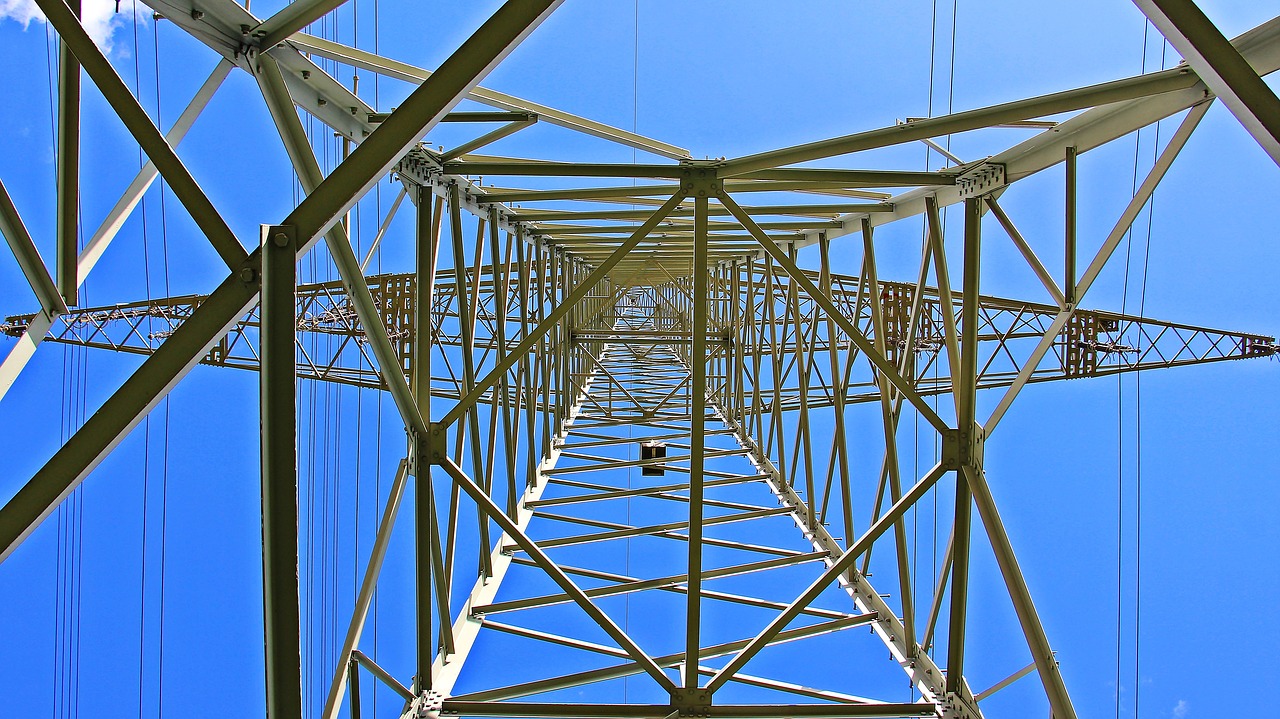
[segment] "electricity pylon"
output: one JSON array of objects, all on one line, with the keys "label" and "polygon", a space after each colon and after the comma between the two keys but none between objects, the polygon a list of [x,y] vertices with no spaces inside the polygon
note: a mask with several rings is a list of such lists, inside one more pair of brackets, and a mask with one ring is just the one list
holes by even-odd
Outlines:
[{"label": "electricity pylon", "polygon": [[[95,85],[151,159],[77,258],[74,233],[60,232],[57,280],[48,273],[7,194],[0,198],[0,225],[42,304],[39,312],[8,317],[3,329],[20,340],[0,368],[3,393],[43,339],[144,355],[140,368],[0,511],[0,558],[7,557],[196,363],[255,371],[261,375],[264,589],[268,715],[300,716],[296,379],[386,390],[401,416],[408,440],[327,687],[322,716],[361,715],[360,684],[372,677],[404,698],[395,714],[548,717],[978,717],[985,697],[1034,672],[1056,718],[1076,713],[985,474],[985,443],[1027,384],[1276,354],[1274,339],[1085,308],[1084,298],[1215,98],[1219,96],[1269,152],[1276,143],[1276,100],[1259,78],[1280,66],[1280,18],[1227,43],[1188,1],[1137,1],[1190,63],[1170,70],[727,160],[693,161],[686,150],[475,85],[560,3],[554,0],[510,0],[433,73],[298,31],[342,2],[301,0],[263,21],[230,0],[145,2],[223,58],[168,137],[155,128],[65,3],[37,0],[71,55]],[[307,197],[245,250],[172,149],[232,69],[255,78]],[[210,294],[82,308],[75,290],[155,177],[163,177],[230,271]],[[1180,124],[1094,256],[1079,270],[1075,234],[1076,163],[1078,155],[1181,112]],[[964,673],[974,509],[1031,656],[1002,682],[974,691]],[[416,664],[406,677],[360,649],[363,627],[396,521],[414,528]],[[1044,130],[994,156],[926,172],[799,167],[795,164],[1012,123]],[[381,226],[379,242],[406,197],[415,216],[413,272],[367,275],[342,219],[387,172],[405,188]],[[998,201],[1010,184],[1060,163],[1066,164],[1064,271],[1050,272]],[[653,164],[583,164],[476,155],[478,149],[538,122],[550,122],[672,160]],[[912,573],[906,517],[927,495],[951,502],[942,569],[922,594]],[[1009,241],[1044,288],[1041,300],[1008,300],[981,293],[983,243]],[[830,646],[859,667],[887,662],[906,674],[911,700],[891,701],[877,684],[820,686],[794,681],[831,660]],[[875,228],[921,215],[925,229],[914,282],[885,281],[878,272]],[[319,66],[323,58],[418,85],[395,111],[378,113]],[[908,475],[898,447],[898,425],[912,414],[938,437],[938,462],[919,477]],[[297,110],[337,132],[354,150],[325,177]],[[446,152],[418,142],[438,122],[502,125]],[[323,239],[341,280],[298,285],[295,262]],[[63,83],[62,137],[78,132],[78,87]],[[884,450],[872,467],[859,467],[851,449],[872,428]],[[858,275],[833,270],[832,247],[861,249]],[[519,188],[517,178],[577,178],[576,189]],[[948,236],[940,210],[953,204],[962,212],[963,232]],[[61,178],[75,178],[74,143],[59,143]],[[453,110],[464,98],[494,107],[486,113]],[[67,213],[78,188],[73,181],[58,189]],[[803,267],[800,250],[816,246],[817,270]],[[475,176],[513,178],[499,188],[476,185]],[[991,414],[978,415],[980,392],[997,399]],[[398,517],[412,481],[412,519]]]}]

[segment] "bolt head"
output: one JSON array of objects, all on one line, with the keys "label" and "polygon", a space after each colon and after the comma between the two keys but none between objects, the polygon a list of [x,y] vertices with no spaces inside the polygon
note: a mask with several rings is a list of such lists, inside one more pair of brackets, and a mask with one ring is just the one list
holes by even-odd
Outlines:
[{"label": "bolt head", "polygon": [[289,243],[289,238],[287,234],[283,232],[275,232],[272,237],[273,244],[277,247],[287,247]]},{"label": "bolt head", "polygon": [[253,268],[249,267],[240,268],[238,275],[242,282],[251,283],[256,280],[257,274]]}]

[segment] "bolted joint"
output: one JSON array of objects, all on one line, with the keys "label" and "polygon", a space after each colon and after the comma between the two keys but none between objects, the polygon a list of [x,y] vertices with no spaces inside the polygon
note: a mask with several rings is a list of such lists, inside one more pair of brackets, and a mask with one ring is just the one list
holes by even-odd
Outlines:
[{"label": "bolted joint", "polygon": [[977,422],[966,432],[959,429],[949,429],[942,432],[942,464],[944,469],[952,471],[958,470],[963,467],[981,469],[983,462],[985,431]]},{"label": "bolted joint", "polygon": [[438,719],[442,713],[445,697],[440,691],[428,690],[417,697],[413,700],[411,715],[420,719]]},{"label": "bolted joint", "polygon": [[682,687],[671,693],[671,709],[683,717],[709,717],[711,712],[712,691],[702,688],[686,688]]},{"label": "bolted joint", "polygon": [[294,251],[296,247],[296,228],[289,225],[263,225],[261,231],[262,239],[261,243],[265,251],[273,248],[281,250],[286,249]]},{"label": "bolted joint", "polygon": [[963,696],[955,693],[948,693],[938,705],[942,719],[970,719],[983,716],[972,703]]},{"label": "bolted joint", "polygon": [[431,464],[443,464],[448,455],[447,444],[447,426],[440,423],[429,423],[429,433],[419,445],[421,449],[426,454],[423,458]]},{"label": "bolted joint", "polygon": [[705,197],[714,197],[722,190],[722,182],[718,176],[719,161],[704,162],[686,163],[681,174],[681,188],[684,193],[690,196]]},{"label": "bolted joint", "polygon": [[988,195],[1006,186],[1005,165],[997,163],[983,162],[977,166],[961,174],[955,182],[961,199],[966,199]]},{"label": "bolted joint", "polygon": [[416,477],[429,473],[430,466],[434,463],[429,458],[430,451],[429,444],[422,435],[413,430],[408,430],[407,433],[409,445],[412,449],[408,458],[408,465],[409,474]]}]

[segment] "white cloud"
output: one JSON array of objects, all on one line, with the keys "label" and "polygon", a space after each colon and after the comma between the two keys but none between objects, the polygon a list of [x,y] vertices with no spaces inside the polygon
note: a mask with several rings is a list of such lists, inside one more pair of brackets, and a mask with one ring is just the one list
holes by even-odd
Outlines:
[{"label": "white cloud", "polygon": [[1189,712],[1190,708],[1189,704],[1185,699],[1180,699],[1172,710],[1173,716],[1177,719],[1185,719]]},{"label": "white cloud", "polygon": [[[149,12],[146,7],[131,0],[121,0],[118,13],[115,0],[82,0],[82,23],[90,36],[105,53],[110,54],[114,50],[117,31],[129,27],[132,22],[144,22]],[[32,21],[45,22],[45,16],[33,0],[0,0],[0,20],[9,19],[17,22],[27,29]]]}]

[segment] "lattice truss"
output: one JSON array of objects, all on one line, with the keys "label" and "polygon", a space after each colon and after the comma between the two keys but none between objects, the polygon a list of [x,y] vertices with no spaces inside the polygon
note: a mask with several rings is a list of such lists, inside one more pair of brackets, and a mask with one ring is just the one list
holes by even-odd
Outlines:
[{"label": "lattice truss", "polygon": [[[474,85],[560,3],[554,0],[510,0],[434,73],[298,31],[342,2],[301,0],[263,21],[230,0],[145,0],[224,59],[167,137],[160,134],[62,1],[38,0],[76,65],[77,60],[151,159],[80,255],[60,236],[57,279],[48,274],[6,193],[0,226],[42,301],[39,312],[7,317],[3,330],[18,340],[0,371],[3,391],[44,339],[146,356],[137,371],[0,511],[1,556],[8,556],[196,363],[261,373],[267,683],[270,716],[300,716],[295,378],[387,390],[405,423],[409,449],[396,474],[339,655],[330,657],[322,717],[368,713],[359,691],[372,677],[404,697],[394,715],[577,717],[982,716],[982,700],[1030,673],[1038,676],[1055,718],[1076,715],[984,472],[984,444],[1026,384],[1274,355],[1274,339],[1085,308],[1086,295],[1209,106],[1220,97],[1275,158],[1278,103],[1259,77],[1280,68],[1280,18],[1227,43],[1188,1],[1137,1],[1188,62],[1166,71],[728,160],[693,161],[683,149]],[[173,148],[230,71],[254,76],[307,196],[246,251],[175,155]],[[162,176],[229,267],[212,293],[93,307],[76,306],[76,289],[156,176]],[[1074,212],[1076,156],[1158,121],[1180,115],[1179,126],[1095,255],[1077,269]],[[974,688],[964,678],[970,545],[989,544],[1029,651],[1009,651],[999,684]],[[362,630],[395,523],[413,528],[416,581],[415,665],[389,668],[362,650]],[[793,166],[1013,122],[1037,132],[997,155],[928,173]],[[1067,173],[1066,272],[1050,272],[998,202],[1009,184],[1063,162]],[[477,149],[543,121],[635,148],[667,161],[610,165],[476,155]],[[375,240],[413,244],[417,260],[412,272],[369,275],[347,237],[344,215],[389,171],[404,187]],[[932,491],[950,503],[943,567],[929,593],[911,576],[905,514]],[[983,243],[1011,243],[1045,289],[1035,301],[987,296],[978,285]],[[875,228],[921,215],[925,229],[914,283],[878,276]],[[392,113],[370,108],[319,65],[332,60],[418,86]],[[942,458],[921,477],[907,475],[897,428],[910,415],[937,431]],[[325,177],[298,113],[322,121],[355,149]],[[323,239],[341,280],[297,285],[295,262]],[[472,123],[478,138],[447,151],[418,142],[439,122]],[[840,686],[810,686],[807,667],[838,659],[857,670]],[[832,250],[862,253],[859,274],[834,272]],[[939,212],[952,204],[963,213],[963,232],[946,234]],[[412,238],[387,231],[396,212],[414,214]],[[851,448],[872,442],[880,457],[860,468]],[[885,676],[884,665],[905,673],[911,696]],[[543,177],[577,179],[574,189],[543,188]],[[483,113],[453,110],[465,98],[494,108]],[[977,415],[979,392],[996,399],[991,415]],[[479,176],[504,178],[500,188],[474,184]]]}]

